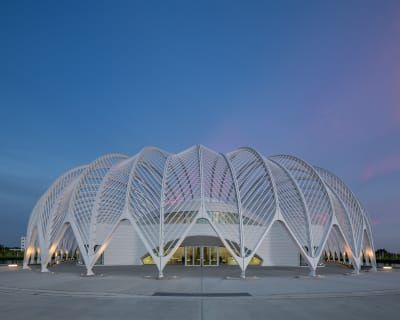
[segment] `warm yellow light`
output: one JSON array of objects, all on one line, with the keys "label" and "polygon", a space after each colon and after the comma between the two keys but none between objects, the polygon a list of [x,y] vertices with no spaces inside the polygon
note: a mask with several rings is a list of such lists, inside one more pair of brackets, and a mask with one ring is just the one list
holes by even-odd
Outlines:
[{"label": "warm yellow light", "polygon": [[386,270],[392,270],[392,266],[383,266],[383,269]]},{"label": "warm yellow light", "polygon": [[249,265],[261,265],[262,263],[262,261],[259,257],[253,256],[249,263]]},{"label": "warm yellow light", "polygon": [[106,246],[105,244],[103,245],[99,248],[97,252],[99,255],[103,254],[104,250],[105,252]]},{"label": "warm yellow light", "polygon": [[229,257],[228,258],[227,264],[230,265],[236,265],[238,264],[236,260],[232,257],[231,256]]},{"label": "warm yellow light", "polygon": [[366,249],[365,252],[365,256],[372,257],[373,256],[373,252],[372,249]]},{"label": "warm yellow light", "polygon": [[8,264],[8,267],[13,268],[18,267],[18,265],[16,264]]},{"label": "warm yellow light", "polygon": [[143,264],[146,265],[150,264],[154,264],[154,263],[153,259],[151,255],[149,255],[145,257],[142,260]]}]

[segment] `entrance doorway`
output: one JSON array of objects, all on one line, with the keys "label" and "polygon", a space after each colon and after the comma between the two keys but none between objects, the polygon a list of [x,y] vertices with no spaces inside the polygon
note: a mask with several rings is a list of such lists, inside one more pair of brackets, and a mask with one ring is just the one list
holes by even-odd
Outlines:
[{"label": "entrance doorway", "polygon": [[219,251],[218,247],[214,246],[185,246],[185,266],[219,266]]},{"label": "entrance doorway", "polygon": [[[168,262],[169,265],[199,266],[212,266],[231,265],[229,266],[237,265],[237,261],[235,259],[225,247],[221,246],[207,245],[191,244],[186,246],[180,246],[175,252]],[[148,253],[141,257],[142,263],[146,265],[149,264],[154,264],[152,256]],[[252,265],[262,265],[263,259],[256,254],[251,260],[249,264]]]}]

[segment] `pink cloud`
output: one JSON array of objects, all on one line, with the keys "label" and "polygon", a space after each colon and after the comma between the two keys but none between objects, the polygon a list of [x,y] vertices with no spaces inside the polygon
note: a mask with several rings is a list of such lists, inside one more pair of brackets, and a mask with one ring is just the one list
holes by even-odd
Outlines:
[{"label": "pink cloud", "polygon": [[395,224],[399,224],[400,222],[400,218],[395,216],[396,217],[392,217],[376,218],[376,217],[371,219],[372,225],[378,225]]},{"label": "pink cloud", "polygon": [[367,206],[367,210],[370,214],[371,220],[373,225],[398,224],[400,223],[399,209],[400,207],[400,199],[396,198],[389,199],[385,198],[386,199],[375,199],[369,201],[371,201]]},{"label": "pink cloud", "polygon": [[394,119],[396,123],[396,124],[400,125],[400,102],[399,100],[399,104],[394,106],[393,109],[393,113]]},{"label": "pink cloud", "polygon": [[371,163],[365,166],[362,172],[361,176],[364,181],[366,181],[372,179],[372,178],[382,176],[391,173],[395,172],[400,171],[400,155],[390,155],[374,163]]}]

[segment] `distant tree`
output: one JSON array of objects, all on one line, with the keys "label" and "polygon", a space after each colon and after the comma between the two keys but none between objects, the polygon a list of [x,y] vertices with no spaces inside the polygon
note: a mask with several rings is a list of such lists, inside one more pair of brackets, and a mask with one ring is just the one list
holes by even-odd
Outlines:
[{"label": "distant tree", "polygon": [[395,260],[400,259],[400,254],[398,253],[393,253],[389,252],[385,249],[379,249],[375,251],[376,255],[376,258],[379,260]]},{"label": "distant tree", "polygon": [[376,258],[379,259],[383,259],[387,256],[388,252],[384,249],[378,249],[377,251],[376,249],[375,255],[376,253]]}]

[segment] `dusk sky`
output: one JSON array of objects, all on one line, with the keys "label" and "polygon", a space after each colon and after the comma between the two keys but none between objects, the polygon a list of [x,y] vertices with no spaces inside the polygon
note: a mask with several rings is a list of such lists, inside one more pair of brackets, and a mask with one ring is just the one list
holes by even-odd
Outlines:
[{"label": "dusk sky", "polygon": [[372,220],[376,248],[400,251],[400,1],[245,1],[106,1],[0,1],[0,243],[14,246],[25,233],[29,215],[39,197],[60,174],[77,165],[89,163],[102,154],[116,152],[133,155],[146,145],[154,145],[170,152],[179,152],[197,143],[218,151],[227,152],[241,146],[253,146],[265,155],[293,154],[335,173],[347,183],[366,208]]}]

